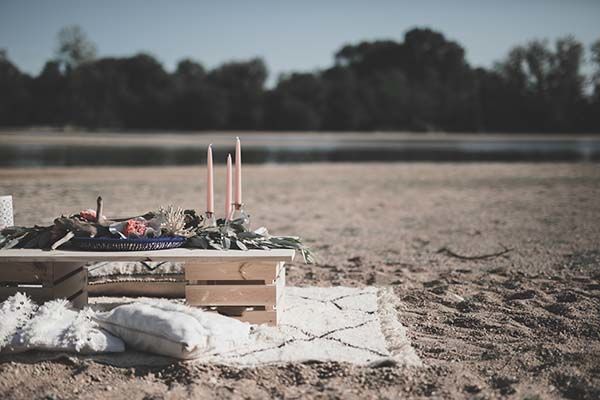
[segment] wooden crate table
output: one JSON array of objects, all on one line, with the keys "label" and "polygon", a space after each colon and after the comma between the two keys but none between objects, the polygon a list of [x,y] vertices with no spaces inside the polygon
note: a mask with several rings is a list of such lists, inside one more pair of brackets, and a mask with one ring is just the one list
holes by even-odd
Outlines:
[{"label": "wooden crate table", "polygon": [[158,262],[163,261],[184,263],[185,277],[185,296],[187,304],[219,312],[252,323],[276,325],[281,314],[285,279],[285,262],[291,262],[295,254],[294,250],[280,249],[269,250],[227,251],[187,249],[176,249],[153,251],[107,252],[22,249],[0,250],[0,301],[17,292],[25,292],[36,301],[41,302],[57,298],[68,298],[77,308],[87,304],[87,272],[83,266],[91,262],[116,261]]}]

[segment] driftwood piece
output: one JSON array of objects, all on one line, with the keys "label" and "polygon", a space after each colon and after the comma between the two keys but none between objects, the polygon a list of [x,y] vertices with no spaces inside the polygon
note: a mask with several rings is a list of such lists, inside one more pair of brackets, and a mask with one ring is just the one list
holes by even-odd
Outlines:
[{"label": "driftwood piece", "polygon": [[70,240],[75,236],[73,233],[74,232],[67,232],[64,237],[63,237],[52,244],[51,249],[54,250],[55,250],[62,245],[66,243]]},{"label": "driftwood piece", "polygon": [[96,223],[103,226],[107,226],[105,221],[106,219],[103,214],[103,200],[101,196],[98,196],[97,200],[96,219]]},{"label": "driftwood piece", "polygon": [[57,236],[63,237],[62,232],[66,233],[68,231],[73,232],[76,236],[91,237],[96,237],[98,234],[98,228],[97,224],[81,221],[75,218],[61,217],[54,220],[56,230],[54,237],[56,240]]}]

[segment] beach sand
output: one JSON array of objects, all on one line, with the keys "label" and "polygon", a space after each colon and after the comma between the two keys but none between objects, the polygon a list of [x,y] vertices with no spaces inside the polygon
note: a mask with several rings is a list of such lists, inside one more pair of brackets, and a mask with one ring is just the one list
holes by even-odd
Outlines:
[{"label": "beach sand", "polygon": [[[414,369],[390,365],[370,368],[337,363],[310,363],[242,369],[211,365],[174,364],[163,368],[115,368],[76,358],[32,364],[10,362],[0,363],[0,392],[3,398],[103,398],[144,399],[204,397],[261,398],[283,397],[288,398],[319,397],[360,398],[385,397],[493,398],[502,396],[552,398],[600,398],[600,166],[593,164],[394,164],[312,164],[247,166],[244,170],[244,199],[254,227],[266,225],[273,234],[299,234],[318,252],[319,264],[312,266],[297,262],[289,268],[288,284],[302,286],[346,286],[391,285],[404,304],[397,317],[408,329],[413,345],[426,366]],[[0,169],[0,194],[13,194],[16,224],[51,224],[53,217],[95,207],[96,195],[103,195],[107,216],[129,216],[170,203],[200,210],[204,208],[203,167]],[[222,208],[224,168],[217,168],[217,212]]]}]

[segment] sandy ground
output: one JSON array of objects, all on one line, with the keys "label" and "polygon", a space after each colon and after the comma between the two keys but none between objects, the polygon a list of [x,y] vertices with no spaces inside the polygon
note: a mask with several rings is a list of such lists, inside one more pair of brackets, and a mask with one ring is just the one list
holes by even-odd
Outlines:
[{"label": "sandy ground", "polygon": [[[317,164],[313,165],[249,166],[245,170],[245,200],[255,226],[266,225],[276,234],[300,234],[319,252],[320,262],[315,267],[296,263],[289,270],[290,285],[391,285],[406,306],[398,311],[398,318],[407,326],[414,346],[427,367],[416,369],[388,366],[369,368],[336,363],[313,363],[243,369],[210,365],[192,366],[177,363],[160,369],[119,369],[75,358],[32,364],[9,362],[0,364],[0,392],[3,398],[104,398],[143,399],[205,397],[260,398],[283,397],[394,398],[401,397],[473,398],[565,398],[592,399],[600,395],[600,166],[588,164]],[[94,206],[97,194],[104,196],[108,215],[134,214],[169,203],[203,209],[203,168],[117,169],[4,169],[0,170],[0,194],[14,194],[17,224],[49,224],[54,216]],[[222,188],[218,186],[217,203],[222,201]],[[223,179],[223,169],[218,169],[217,183]]]}]

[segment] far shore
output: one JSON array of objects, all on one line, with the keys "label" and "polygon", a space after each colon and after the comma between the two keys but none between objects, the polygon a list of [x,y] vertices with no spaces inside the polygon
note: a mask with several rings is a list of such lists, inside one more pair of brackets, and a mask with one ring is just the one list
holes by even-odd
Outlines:
[{"label": "far shore", "polygon": [[51,128],[33,128],[31,129],[0,129],[0,144],[13,145],[65,145],[98,146],[116,145],[123,146],[205,146],[210,143],[217,145],[228,144],[237,136],[243,138],[246,146],[285,145],[289,147],[305,145],[307,141],[319,143],[351,144],[356,143],[364,144],[370,142],[379,144],[392,142],[481,141],[538,141],[542,142],[555,141],[600,141],[600,134],[576,134],[568,133],[546,134],[527,133],[523,134],[503,133],[457,133],[435,132],[328,132],[260,131],[128,131],[121,132],[106,130],[95,131],[75,130],[59,130]]}]

